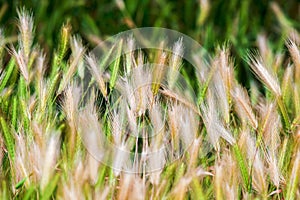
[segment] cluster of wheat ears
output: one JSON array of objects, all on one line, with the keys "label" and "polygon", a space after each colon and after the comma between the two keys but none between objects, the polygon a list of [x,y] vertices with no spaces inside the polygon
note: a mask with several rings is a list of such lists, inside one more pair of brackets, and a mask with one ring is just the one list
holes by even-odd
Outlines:
[{"label": "cluster of wheat ears", "polygon": [[[205,64],[195,55],[196,66],[193,73],[193,78],[187,73],[180,75],[185,66],[184,62],[180,56],[184,48],[181,38],[171,47],[172,53],[161,50],[156,51],[148,57],[140,50],[124,55],[113,62],[108,69],[102,68],[99,60],[84,47],[79,36],[71,36],[70,25],[64,25],[61,30],[59,44],[51,56],[44,53],[41,47],[34,43],[34,27],[32,14],[20,9],[18,20],[19,33],[17,45],[9,44],[10,38],[4,36],[0,31],[0,51],[1,65],[0,88],[0,163],[0,198],[45,199],[53,198],[72,199],[224,199],[289,199],[300,198],[299,178],[300,174],[300,152],[299,148],[300,126],[300,67],[299,34],[294,31],[286,42],[288,53],[272,52],[268,46],[267,38],[262,35],[258,37],[259,52],[249,53],[245,59],[257,78],[253,80],[248,91],[238,83],[235,72],[234,60],[230,55],[230,49],[225,46],[217,49],[210,62]],[[135,41],[131,38],[115,45],[116,52],[121,52],[121,48],[132,48]],[[194,94],[177,86],[180,78],[192,85]],[[147,68],[149,61],[157,63],[151,68]],[[108,145],[116,145],[120,151],[115,151]],[[93,153],[86,151],[90,148]]]}]

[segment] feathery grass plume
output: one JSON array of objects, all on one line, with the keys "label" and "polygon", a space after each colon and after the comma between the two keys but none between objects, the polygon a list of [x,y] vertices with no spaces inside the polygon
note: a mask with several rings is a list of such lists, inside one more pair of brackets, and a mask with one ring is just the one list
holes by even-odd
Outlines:
[{"label": "feathery grass plume", "polygon": [[141,49],[140,49],[137,54],[137,56],[136,60],[134,59],[133,58],[134,63],[134,67],[137,68],[143,66],[145,64],[146,58],[144,54]]},{"label": "feathery grass plume", "polygon": [[146,186],[143,180],[140,178],[136,176],[133,183],[131,192],[129,193],[128,197],[129,197],[128,199],[142,200],[146,198]]},{"label": "feathery grass plume", "polygon": [[43,154],[44,162],[43,160],[43,165],[41,181],[40,185],[43,192],[44,188],[45,189],[52,177],[56,166],[57,164],[56,162],[58,157],[59,151],[60,142],[59,140],[60,138],[58,133],[52,133],[49,139],[48,138],[48,143],[44,153]]},{"label": "feathery grass plume", "polygon": [[67,134],[68,140],[68,145],[67,143],[69,156],[72,159],[76,150],[76,141],[77,135],[76,124],[78,123],[78,119],[79,111],[78,109],[79,103],[81,99],[81,91],[79,87],[75,84],[73,85],[69,85],[66,90],[65,93],[65,99],[63,103],[63,109],[67,119],[69,128],[68,135]]},{"label": "feathery grass plume", "polygon": [[146,186],[145,184],[140,177],[137,176],[132,174],[122,174],[122,177],[120,183],[120,188],[117,197],[118,200],[134,199],[136,200],[141,199],[141,200],[146,198]]},{"label": "feathery grass plume", "polygon": [[24,57],[24,58],[26,65],[29,60],[29,57],[31,52],[31,48],[33,43],[34,33],[33,17],[31,13],[26,11],[24,7],[23,9],[21,9],[17,10],[18,16],[18,26],[20,33],[18,40],[19,42],[20,48]]},{"label": "feathery grass plume", "polygon": [[[46,56],[45,51],[36,47],[33,43],[33,18],[23,9],[19,13],[19,43],[7,54],[5,47],[0,59],[3,59],[0,78],[0,162],[0,198],[49,199],[53,198],[74,199],[167,199],[171,198],[178,199],[253,199],[257,198],[290,199],[299,198],[299,187],[300,156],[299,150],[300,127],[300,92],[297,68],[299,49],[299,34],[294,31],[295,37],[290,37],[286,42],[293,64],[289,64],[289,58],[277,48],[282,42],[272,43],[263,35],[258,36],[258,45],[263,59],[251,54],[249,61],[255,73],[271,92],[259,93],[260,89],[254,80],[244,80],[250,84],[251,96],[237,82],[234,72],[233,60],[229,57],[229,49],[219,49],[213,63],[206,63],[201,54],[191,52],[195,59],[197,67],[196,74],[198,80],[192,80],[188,73],[183,76],[197,91],[198,105],[191,101],[187,92],[177,88],[183,53],[183,37],[173,45],[173,54],[160,50],[155,54],[149,56],[156,64],[153,69],[141,50],[135,51],[135,42],[132,37],[114,45],[100,61],[92,54],[85,56],[85,48],[78,37],[70,37],[70,28],[68,24],[62,28],[58,47],[49,59],[51,66],[47,69]],[[76,81],[77,77],[84,81],[83,61],[87,63],[92,75],[91,91],[83,91]],[[110,72],[104,72],[104,67],[112,56],[119,56],[110,66]],[[172,81],[173,87],[169,87],[171,72],[167,73],[163,65],[170,65],[169,70],[174,72]],[[14,37],[1,37],[0,46],[12,41]],[[124,15],[128,16],[125,3],[121,1],[120,7]],[[283,31],[295,30],[279,16],[288,29]],[[112,152],[108,142],[120,149]],[[106,161],[107,157],[111,158],[107,166],[97,161]],[[235,112],[231,112],[231,99],[235,104]],[[129,52],[121,58],[122,50]],[[294,118],[289,127],[289,116]],[[68,53],[69,43],[71,48],[70,57]],[[166,41],[160,44],[163,50]],[[173,158],[180,158],[170,164]],[[203,24],[206,19],[199,19]],[[103,103],[102,96],[107,97]],[[212,143],[216,150],[211,149]],[[242,49],[237,49],[240,55]],[[88,152],[99,153],[94,155]],[[85,94],[83,99],[81,91]]]},{"label": "feathery grass plume", "polygon": [[[275,121],[271,130],[270,131],[270,139],[265,139],[268,150],[269,151],[265,153],[266,160],[268,164],[268,172],[271,180],[275,186],[279,189],[281,183],[285,181],[283,177],[282,178],[282,173],[280,168],[278,159],[279,157],[279,148],[281,143],[280,138],[280,128],[281,130],[280,118],[278,117],[276,121]],[[270,140],[272,141],[267,141]]]},{"label": "feathery grass plume", "polygon": [[181,175],[180,179],[174,187],[170,194],[171,197],[175,197],[177,199],[182,200],[180,199],[185,199],[186,191],[188,187],[191,183],[194,177],[195,178],[202,178],[206,176],[213,176],[213,174],[204,170],[203,168],[199,167],[191,171],[187,172],[182,176]]},{"label": "feathery grass plume", "polygon": [[58,90],[58,94],[60,94],[65,88],[74,74],[78,68],[78,66],[82,61],[84,55],[85,49],[82,44],[82,39],[77,36],[73,36],[70,40],[70,44],[72,52],[70,65],[69,65],[67,70],[64,74],[60,85]]},{"label": "feathery grass plume", "polygon": [[80,60],[81,60],[83,55],[85,51],[85,47],[83,46],[81,37],[79,36],[72,36],[70,39],[70,44],[71,52],[72,52],[70,60],[75,63],[78,64]]},{"label": "feathery grass plume", "polygon": [[[77,185],[75,181],[72,178],[71,180],[70,178],[69,183],[64,183],[62,186],[62,192],[60,192],[58,196],[62,199],[84,199],[84,192],[83,192],[81,187],[77,187],[74,185]],[[71,177],[73,178],[74,177],[70,175],[70,177]]]},{"label": "feathery grass plume", "polygon": [[185,94],[181,94],[181,92],[179,92],[173,91],[168,88],[166,88],[162,86],[162,89],[160,89],[160,93],[171,100],[174,101],[178,102],[186,106],[190,109],[194,111],[193,112],[200,116],[201,116],[201,112],[199,112],[197,105],[195,105],[189,98],[191,97],[186,98],[188,97],[183,95]]},{"label": "feathery grass plume", "polygon": [[[222,117],[226,123],[229,123],[230,117],[230,107],[229,102],[227,96],[227,89],[225,84],[222,79],[221,72],[220,72],[217,67],[217,71],[215,71],[210,87],[215,97],[214,98],[216,102],[216,108],[219,110]],[[217,61],[213,64],[217,64],[218,66],[218,61],[216,60]]]},{"label": "feathery grass plume", "polygon": [[266,173],[264,164],[261,157],[260,152],[257,151],[255,143],[255,139],[253,138],[249,135],[248,134],[246,139],[247,151],[248,160],[249,159],[251,163],[251,172],[253,188],[257,191],[258,191],[261,196],[262,194],[262,198],[264,198],[268,195],[267,190],[268,189],[266,181]]},{"label": "feathery grass plume", "polygon": [[238,85],[236,85],[234,89],[232,91],[232,95],[235,102],[235,110],[244,125],[244,126],[249,122],[254,129],[257,129],[258,125],[258,123],[255,115],[252,109],[250,100],[246,90],[240,86]]},{"label": "feathery grass plume", "polygon": [[103,154],[97,155],[100,159],[103,155],[104,157],[105,147],[105,136],[103,133],[102,127],[98,119],[97,108],[96,110],[95,103],[95,94],[92,94],[89,101],[88,102],[84,108],[79,112],[78,117],[78,121],[76,129],[77,129],[80,134],[81,132],[81,138],[86,145],[90,148],[89,150],[93,152],[103,152]]},{"label": "feathery grass plume", "polygon": [[275,73],[278,74],[280,73],[281,66],[283,65],[284,58],[284,54],[280,53],[282,52],[279,52],[275,53],[275,54],[273,58],[274,61],[272,63],[272,68]]},{"label": "feathery grass plume", "polygon": [[227,98],[226,91],[226,89],[222,82],[221,78],[218,73],[217,71],[214,76],[212,84],[212,88],[214,92],[216,104],[215,105],[217,109],[220,113],[222,119],[220,120],[224,120],[227,124],[230,122],[230,107],[229,102]]},{"label": "feathery grass plume", "polygon": [[[16,136],[16,148],[15,152],[16,156],[14,169],[15,183],[17,183],[24,178],[27,178],[25,182],[25,187],[29,187],[31,182],[33,182],[37,183],[41,176],[42,172],[41,165],[38,165],[35,161],[36,158],[42,160],[41,152],[39,147],[36,143],[32,143],[31,145],[31,149],[27,149],[28,141],[23,134]],[[35,153],[32,155],[30,154]]]},{"label": "feathery grass plume", "polygon": [[283,52],[275,52],[273,53],[270,41],[267,40],[267,37],[265,33],[262,33],[258,35],[257,40],[257,45],[263,62],[266,66],[270,66],[273,72],[277,74],[279,72],[280,68],[282,65],[284,54],[281,53]]},{"label": "feathery grass plume", "polygon": [[232,145],[236,143],[235,139],[232,135],[223,125],[220,119],[219,119],[215,103],[215,100],[213,96],[209,93],[207,97],[206,103],[207,104],[203,103],[200,105],[202,116],[203,121],[210,141],[215,148],[219,150],[219,138],[221,137],[227,141],[228,143]]},{"label": "feathery grass plume", "polygon": [[[40,51],[38,56],[37,56],[35,68],[36,74],[36,82],[35,80],[36,86],[36,92],[38,95],[38,103],[39,101],[38,108],[38,112],[37,113],[41,112],[42,114],[43,115],[46,108],[46,91],[44,90],[45,88],[46,82],[44,79],[44,74],[46,70],[46,63],[45,58],[46,60],[46,54],[45,54],[41,51]],[[37,115],[39,115],[38,113]]]},{"label": "feathery grass plume", "polygon": [[295,67],[295,71],[294,78],[295,81],[298,81],[300,77],[300,53],[299,48],[296,44],[292,39],[288,39],[286,42],[286,45],[288,49],[290,54]]},{"label": "feathery grass plume", "polygon": [[162,143],[163,135],[165,133],[166,129],[164,122],[166,117],[162,105],[160,105],[158,101],[155,100],[149,110],[150,119],[153,126],[153,130],[154,134],[153,143],[151,143],[153,150],[158,150]]},{"label": "feathery grass plume", "polygon": [[284,73],[281,86],[282,90],[282,97],[284,102],[288,105],[289,101],[290,102],[292,94],[292,87],[293,79],[292,74],[293,76],[294,67],[290,65],[288,65],[284,72]]},{"label": "feathery grass plume", "polygon": [[124,106],[122,106],[121,108],[120,106],[118,113],[115,108],[115,111],[114,109],[111,115],[112,123],[112,134],[113,136],[114,144],[119,145],[121,145],[122,141],[123,138],[125,134],[123,128],[123,124],[125,119],[124,114]]},{"label": "feathery grass plume", "polygon": [[184,53],[183,38],[179,38],[177,42],[173,45],[171,58],[170,58],[169,62],[170,70],[168,70],[168,82],[169,86],[171,89],[173,88],[176,81],[177,80],[179,71],[182,64],[182,58]]},{"label": "feathery grass plume", "polygon": [[[120,175],[122,171],[126,171],[128,172],[127,162],[129,158],[129,154],[127,150],[126,144],[123,142],[115,151],[113,155],[114,157],[112,166],[115,178],[116,177],[120,176]],[[137,153],[135,153],[134,156],[134,163],[138,163],[139,162],[137,159]],[[136,169],[129,169],[133,171]],[[140,169],[139,172],[141,172]]]},{"label": "feathery grass plume", "polygon": [[282,94],[280,86],[277,78],[270,70],[265,67],[263,62],[261,56],[257,54],[252,53],[254,54],[249,53],[248,56],[249,59],[248,62],[256,76],[263,82],[272,93],[278,97]]},{"label": "feathery grass plume", "polygon": [[194,140],[198,131],[198,127],[199,125],[197,121],[197,117],[199,117],[195,112],[187,107],[182,107],[182,108],[178,114],[180,113],[180,117],[178,118],[180,121],[179,131],[180,131],[179,137],[181,137],[182,145],[184,149],[187,149],[189,146]]},{"label": "feathery grass plume", "polygon": [[164,77],[165,69],[166,68],[165,64],[167,60],[167,54],[165,52],[161,51],[160,51],[157,56],[157,61],[154,67],[152,75],[152,83],[153,81],[152,87],[152,91],[155,96],[157,94],[161,83]]},{"label": "feathery grass plume", "polygon": [[144,63],[143,58],[142,60],[142,55],[140,52],[140,58],[138,62],[139,64],[136,63],[134,68],[133,68],[130,76],[125,76],[118,80],[116,84],[116,89],[126,98],[121,100],[126,100],[126,103],[128,103],[130,109],[135,113],[132,114],[136,114],[139,116],[143,115],[146,111],[150,104],[150,100],[154,99],[153,98],[153,95],[151,89],[151,72],[148,68],[148,64]]},{"label": "feathery grass plume", "polygon": [[197,133],[198,125],[195,121],[196,121],[196,113],[188,107],[184,105],[175,102],[170,105],[170,109],[168,109],[168,123],[170,131],[171,143],[172,147],[171,149],[172,153],[175,157],[180,156],[179,153],[180,153],[180,149],[187,149],[191,143],[192,143],[194,138],[195,138]]},{"label": "feathery grass plume", "polygon": [[192,142],[191,149],[190,147],[189,152],[190,156],[188,166],[188,170],[190,170],[194,169],[197,165],[197,159],[199,155],[199,151],[202,140],[202,137],[201,136],[197,138]]},{"label": "feathery grass plume", "polygon": [[36,127],[36,132],[35,138],[31,139],[27,137],[22,133],[16,136],[16,156],[14,169],[15,179],[16,183],[25,178],[26,178],[25,184],[29,188],[31,183],[39,184],[42,190],[45,189],[54,174],[55,168],[59,154],[59,134],[55,132],[48,134],[41,131],[42,127]]},{"label": "feathery grass plume", "polygon": [[170,67],[174,69],[174,71],[178,71],[182,63],[181,57],[182,57],[184,53],[183,49],[184,51],[183,42],[183,38],[179,38],[177,42],[176,41],[172,49],[172,54],[173,52],[169,65],[170,63]]},{"label": "feathery grass plume", "polygon": [[148,163],[150,169],[154,169],[153,170],[150,174],[149,172],[149,181],[155,186],[153,187],[157,187],[160,185],[161,177],[161,173],[163,172],[163,168],[166,166],[167,160],[168,159],[166,155],[167,155],[167,153],[164,148],[165,148],[165,146],[163,143],[158,150],[158,148],[151,148],[155,145],[150,146],[151,152],[156,152],[151,154],[150,155],[147,159]]},{"label": "feathery grass plume", "polygon": [[103,70],[96,59],[94,54],[90,53],[85,58],[88,67],[91,72],[92,75],[95,79],[102,94],[106,99],[107,97],[107,89],[105,83],[105,81],[103,77]]},{"label": "feathery grass plume", "polygon": [[280,116],[277,111],[275,102],[267,103],[265,103],[265,104],[261,102],[258,106],[260,122],[259,125],[258,132],[264,139],[264,143],[267,144],[272,144],[272,142],[277,141],[278,141],[279,134],[280,128],[281,130]]},{"label": "feathery grass plume", "polygon": [[41,50],[38,55],[36,59],[36,65],[35,69],[36,67],[37,77],[37,84],[40,84],[42,81],[42,79],[46,70],[46,54]]},{"label": "feathery grass plume", "polygon": [[[58,186],[59,189],[58,196],[62,195],[63,197],[77,195],[77,197],[85,194],[86,192],[95,195],[102,197],[107,195],[107,190],[103,195],[103,196],[99,194],[98,188],[99,186],[97,180],[104,178],[99,176],[102,174],[98,171],[100,165],[99,161],[94,158],[91,154],[86,154],[82,151],[76,155],[75,153],[74,160],[69,163],[63,163],[63,165],[59,165],[62,167],[61,171],[66,175],[62,179],[61,183]],[[93,189],[89,186],[93,185]],[[89,183],[88,185],[85,183]]]},{"label": "feathery grass plume", "polygon": [[180,113],[180,105],[176,104],[171,105],[170,109],[168,109],[168,122],[170,131],[171,147],[172,155],[174,155],[175,157],[179,156],[175,154],[178,149],[180,148],[179,140],[180,126],[180,121],[178,117],[178,113]]},{"label": "feathery grass plume", "polygon": [[[277,112],[276,108],[273,103],[268,104],[264,105],[262,103],[259,107],[261,125],[262,125],[259,129],[261,132],[258,134],[262,134],[264,148],[268,148],[264,152],[268,166],[268,171],[270,178],[275,186],[279,188],[280,181],[282,181],[283,180],[279,166],[278,157],[278,150],[280,146],[281,141],[280,140],[280,131],[282,127],[281,126],[280,116]],[[258,139],[259,141],[261,136],[260,135]]]},{"label": "feathery grass plume", "polygon": [[17,50],[13,47],[12,46],[12,50],[11,50],[14,57],[17,62],[19,68],[24,78],[28,83],[29,81],[29,73],[28,69],[27,62],[25,59],[24,54],[21,49]]},{"label": "feathery grass plume", "polygon": [[295,44],[299,46],[300,42],[300,35],[298,31],[296,29],[292,28],[291,32],[288,33],[289,38],[293,41],[295,42]]},{"label": "feathery grass plume", "polygon": [[238,192],[239,182],[237,172],[238,170],[236,161],[233,158],[231,154],[227,153],[223,155],[222,156],[221,160],[217,161],[214,166],[214,186],[215,190],[214,191],[216,199],[238,199]]},{"label": "feathery grass plume", "polygon": [[38,111],[36,115],[41,117],[42,119],[42,115],[44,115],[46,113],[47,101],[49,98],[48,93],[49,81],[42,80],[38,87],[40,88],[38,88],[39,98],[39,102],[38,106],[39,106],[37,110]]},{"label": "feathery grass plume", "polygon": [[[147,108],[150,103],[150,98],[151,100],[153,96],[151,88],[151,77],[152,79],[150,70],[146,68],[147,67],[142,65],[145,63],[140,63],[138,66],[133,69],[132,70],[132,76],[130,82],[132,83],[133,91],[134,93],[129,95],[134,95],[135,103],[136,107],[134,108],[136,113],[140,116],[145,113]],[[131,98],[133,97],[128,97]]]},{"label": "feathery grass plume", "polygon": [[139,125],[137,121],[136,114],[134,110],[128,106],[126,106],[126,118],[127,116],[129,126],[131,133],[132,134],[137,137],[139,136],[139,130],[138,132]]},{"label": "feathery grass plume", "polygon": [[16,60],[20,70],[26,81],[28,83],[30,82],[29,65],[30,53],[31,55],[33,40],[34,36],[33,35],[33,19],[32,14],[26,12],[24,8],[22,9],[17,11],[18,13],[18,26],[20,34],[18,35],[19,47],[17,51],[12,45],[11,50],[11,51],[14,56]]},{"label": "feathery grass plume", "polygon": [[230,53],[228,48],[225,45],[220,51],[219,49],[219,54],[217,58],[221,76],[223,81],[223,83],[226,89],[227,100],[229,105],[231,104],[231,96],[230,91],[231,91],[234,84],[234,70],[233,65],[234,65],[233,61],[230,57],[229,53]]},{"label": "feathery grass plume", "polygon": [[223,199],[222,188],[222,170],[221,166],[217,165],[215,167],[214,185],[215,195],[217,200]]},{"label": "feathery grass plume", "polygon": [[281,182],[284,182],[284,180],[281,173],[279,166],[278,158],[278,154],[277,149],[271,149],[269,153],[269,154],[266,155],[267,159],[268,167],[268,171],[270,178],[278,190]]},{"label": "feathery grass plume", "polygon": [[[208,67],[207,64],[204,59],[200,59],[202,58],[200,57],[195,54],[193,54],[192,57],[193,60],[195,61],[197,69],[196,67],[196,74],[198,82],[202,84],[203,83],[205,83],[208,78],[207,78],[208,76],[206,75],[210,74],[209,71],[210,67],[211,68],[213,67],[211,66]],[[213,72],[212,76],[214,74]]]},{"label": "feathery grass plume", "polygon": [[181,180],[176,186],[173,190],[173,198],[175,198],[179,200],[183,200],[185,196],[187,188],[190,183],[190,179],[185,178],[187,177],[182,177]]},{"label": "feathery grass plume", "polygon": [[122,173],[122,177],[120,183],[120,188],[123,188],[119,190],[118,197],[119,200],[128,199],[128,197],[130,194],[133,182],[134,182],[135,176],[136,175],[128,174],[124,173],[123,175]]},{"label": "feathery grass plume", "polygon": [[134,90],[132,85],[130,81],[127,76],[127,78],[122,79],[118,79],[115,86],[116,90],[120,92],[123,97],[125,97],[127,103],[131,109],[135,109],[137,107],[136,104],[135,98],[133,98]]},{"label": "feathery grass plume", "polygon": [[85,195],[84,190],[84,182],[88,180],[87,179],[85,172],[84,174],[85,165],[84,167],[85,164],[82,158],[79,158],[74,165],[71,172],[68,168],[68,170],[64,170],[66,171],[66,178],[62,178],[61,184],[59,185],[58,190],[58,194],[57,196],[64,199],[83,199]]},{"label": "feathery grass plume", "polygon": [[148,157],[148,164],[150,169],[155,169],[157,170],[149,174],[150,182],[156,186],[156,188],[159,184],[161,174],[162,170],[162,167],[164,167],[167,161],[167,153],[165,150],[166,147],[163,141],[164,138],[167,133],[167,128],[165,123],[166,117],[162,105],[159,104],[159,102],[155,101],[151,107],[149,111],[150,118],[151,122],[151,124],[153,127],[153,136],[149,135],[150,139],[150,143],[149,146],[150,152],[154,152]]},{"label": "feathery grass plume", "polygon": [[255,81],[251,81],[250,83],[250,87],[249,92],[250,102],[254,105],[256,105],[259,101],[261,96],[261,92],[259,90],[259,86]]},{"label": "feathery grass plume", "polygon": [[267,37],[265,33],[262,33],[257,36],[257,45],[259,49],[259,51],[263,60],[264,60],[264,62],[270,65],[272,64],[273,54],[270,47],[269,46],[267,39]]},{"label": "feathery grass plume", "polygon": [[87,158],[87,161],[86,168],[85,168],[89,176],[88,176],[91,183],[96,184],[99,177],[97,176],[99,175],[98,171],[100,164],[101,163],[90,154],[88,154],[86,160]]},{"label": "feathery grass plume", "polygon": [[250,136],[251,132],[249,128],[248,128],[241,131],[238,141],[238,145],[234,146],[233,150],[235,155],[235,159],[239,168],[242,180],[246,189],[244,195],[252,192],[251,167],[252,161],[253,163],[253,157],[252,159],[248,159],[248,153],[247,155],[248,149],[248,145],[247,143]]},{"label": "feathery grass plume", "polygon": [[94,196],[96,200],[97,199],[102,200],[106,200],[109,196],[110,191],[110,187],[109,186],[105,186],[104,189],[97,189]]},{"label": "feathery grass plume", "polygon": [[249,54],[248,57],[249,58],[248,63],[250,64],[251,68],[259,79],[264,83],[271,92],[275,95],[278,106],[279,106],[286,130],[288,130],[291,128],[290,121],[286,106],[285,106],[282,98],[282,94],[280,86],[277,77],[264,66],[262,59],[259,55]]}]

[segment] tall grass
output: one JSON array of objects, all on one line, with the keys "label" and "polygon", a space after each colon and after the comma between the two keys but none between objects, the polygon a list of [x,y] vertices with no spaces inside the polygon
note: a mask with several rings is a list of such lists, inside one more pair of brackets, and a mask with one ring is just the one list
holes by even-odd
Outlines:
[{"label": "tall grass", "polygon": [[[101,63],[87,49],[79,36],[73,36],[69,24],[64,25],[61,29],[59,42],[52,55],[47,55],[40,45],[34,42],[33,14],[22,9],[18,11],[18,43],[6,46],[1,43],[0,110],[0,142],[1,148],[0,199],[52,199],[56,198],[69,199],[211,199],[294,199],[300,198],[299,178],[300,168],[299,136],[300,132],[300,104],[299,35],[296,31],[286,41],[289,56],[273,51],[268,45],[268,40],[263,36],[259,38],[259,52],[249,54],[246,60],[260,83],[253,79],[248,80],[252,83],[247,91],[238,80],[233,59],[230,55],[230,47],[217,48],[209,69],[198,66],[196,70],[197,103],[190,102],[187,94],[182,90],[174,93],[172,89],[179,78],[183,62],[180,57],[183,48],[180,37],[173,47],[175,53],[171,54],[161,51],[154,56],[159,64],[152,70],[139,66],[144,66],[151,61],[140,50],[116,59],[107,71],[101,68]],[[105,138],[121,148],[133,150],[130,155],[122,151],[115,152],[112,158],[112,167],[103,164],[85,149],[85,144],[98,149],[100,154],[105,157],[106,147]],[[149,152],[157,150],[165,146],[167,151],[148,160],[151,169],[159,169],[150,173],[146,172],[142,165]],[[130,39],[115,45],[119,56],[123,48],[132,48],[134,41]],[[95,83],[89,94],[89,98],[85,98],[87,88],[83,80],[88,74]],[[282,25],[292,28],[280,13],[279,7],[272,5]],[[158,134],[151,138],[143,128],[151,121],[154,131]],[[125,99],[113,99],[113,92],[119,90]],[[174,156],[175,160],[169,164],[166,154]],[[205,1],[200,1],[203,9],[210,10]],[[206,16],[203,12],[198,23],[202,23]],[[187,147],[187,151],[180,155],[182,147]],[[129,127],[123,128],[122,123],[127,123]],[[88,63],[87,69],[83,68],[83,63]],[[164,86],[163,76],[168,77]],[[131,173],[123,172],[131,170],[139,173]],[[167,62],[171,67],[164,69]],[[160,134],[169,139],[164,141]],[[132,159],[134,164],[125,162]],[[8,38],[1,33],[0,38]],[[127,104],[117,104],[125,100]],[[131,138],[128,134],[137,136]],[[166,163],[164,168],[158,168]]]}]

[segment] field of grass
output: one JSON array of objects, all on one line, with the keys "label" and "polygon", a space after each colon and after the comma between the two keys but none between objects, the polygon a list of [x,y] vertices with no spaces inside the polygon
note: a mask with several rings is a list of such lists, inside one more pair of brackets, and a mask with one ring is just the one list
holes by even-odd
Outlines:
[{"label": "field of grass", "polygon": [[[209,0],[189,1],[121,0],[96,2],[83,0],[49,1],[16,1],[0,0],[0,199],[219,199],[300,199],[300,33],[300,3],[296,1],[215,1]],[[185,45],[184,39],[178,38],[171,44],[160,42],[161,49],[135,50],[138,41],[132,37],[120,39],[110,47],[104,46],[104,55],[100,58],[93,54],[93,49],[103,41],[123,31],[135,28],[155,26],[175,30],[195,39],[206,51],[205,63],[201,52],[191,52],[194,66],[181,56],[190,47]],[[121,53],[130,50],[126,55]],[[112,56],[116,58],[109,62]]]}]

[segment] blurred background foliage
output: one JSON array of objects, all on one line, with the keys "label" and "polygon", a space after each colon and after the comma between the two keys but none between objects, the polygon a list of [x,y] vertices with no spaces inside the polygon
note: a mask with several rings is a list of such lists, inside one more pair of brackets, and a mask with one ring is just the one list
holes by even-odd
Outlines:
[{"label": "blurred background foliage", "polygon": [[[212,53],[216,47],[225,43],[229,44],[237,66],[240,66],[238,70],[242,82],[245,75],[250,76],[243,60],[247,49],[257,47],[257,35],[264,34],[270,43],[270,47],[274,52],[284,49],[284,44],[287,34],[293,29],[300,30],[300,1],[284,0],[273,1],[261,0],[232,0],[228,1],[216,0],[211,1],[207,0],[174,1],[170,0],[144,0],[140,1],[132,0],[103,0],[99,1],[91,0],[30,0],[22,1],[0,0],[0,26],[5,28],[5,35],[12,36],[12,41],[16,41],[17,29],[16,23],[17,9],[23,7],[31,10],[34,16],[36,32],[36,40],[46,51],[49,55],[54,51],[59,39],[59,32],[62,25],[68,23],[71,25],[73,34],[80,34],[83,39],[85,44],[91,48],[109,36],[114,35],[122,31],[137,27],[147,27],[151,26],[168,28],[179,31],[190,36],[196,40]],[[250,84],[243,82],[246,85]]]}]

